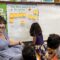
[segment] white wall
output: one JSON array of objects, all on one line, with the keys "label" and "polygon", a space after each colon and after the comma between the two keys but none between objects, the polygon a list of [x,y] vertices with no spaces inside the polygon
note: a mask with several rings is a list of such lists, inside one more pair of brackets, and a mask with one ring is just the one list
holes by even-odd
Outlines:
[{"label": "white wall", "polygon": [[49,34],[53,33],[58,34],[60,35],[60,6],[52,5],[39,5],[38,9],[39,7],[39,21],[38,21],[41,26],[43,32],[44,40],[46,40]]}]

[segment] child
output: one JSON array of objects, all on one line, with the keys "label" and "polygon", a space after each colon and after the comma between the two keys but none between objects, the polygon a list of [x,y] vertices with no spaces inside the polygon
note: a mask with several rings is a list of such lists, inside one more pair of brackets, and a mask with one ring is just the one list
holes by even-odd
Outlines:
[{"label": "child", "polygon": [[25,46],[22,52],[23,58],[25,60],[36,60],[35,50],[34,47],[30,46]]},{"label": "child", "polygon": [[40,25],[36,22],[37,23],[33,23],[31,26],[30,30],[30,34],[33,38],[33,44],[36,45],[42,45],[43,43],[43,38],[42,31]]},{"label": "child", "polygon": [[36,52],[36,54],[37,52],[39,56],[40,55],[41,56],[41,60],[46,60],[42,57],[45,55],[45,46],[42,44],[44,43],[43,38],[42,31],[40,25],[36,22],[35,24],[34,22],[31,26],[30,30],[30,34],[33,38],[33,42]]},{"label": "child", "polygon": [[56,50],[59,46],[60,42],[60,36],[56,34],[50,34],[47,41],[47,45],[48,49],[47,47],[48,52],[48,56],[47,60],[58,60],[56,52]]}]

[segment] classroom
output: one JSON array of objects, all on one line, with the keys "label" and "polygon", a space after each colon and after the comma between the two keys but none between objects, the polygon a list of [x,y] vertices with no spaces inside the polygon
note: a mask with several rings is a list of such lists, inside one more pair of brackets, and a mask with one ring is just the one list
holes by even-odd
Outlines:
[{"label": "classroom", "polygon": [[0,60],[29,60],[27,59],[34,60],[60,60],[60,0],[0,0]]}]

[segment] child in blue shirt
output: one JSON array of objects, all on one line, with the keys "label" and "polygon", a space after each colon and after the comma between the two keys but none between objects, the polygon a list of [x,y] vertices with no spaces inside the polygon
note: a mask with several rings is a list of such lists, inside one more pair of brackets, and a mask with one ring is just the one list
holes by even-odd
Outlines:
[{"label": "child in blue shirt", "polygon": [[37,23],[33,23],[31,26],[30,30],[30,34],[33,38],[33,44],[35,48],[37,54],[38,53],[41,57],[40,56],[41,60],[46,60],[42,57],[45,55],[45,51],[46,49],[44,45],[43,37],[42,32],[40,25],[36,22]]}]

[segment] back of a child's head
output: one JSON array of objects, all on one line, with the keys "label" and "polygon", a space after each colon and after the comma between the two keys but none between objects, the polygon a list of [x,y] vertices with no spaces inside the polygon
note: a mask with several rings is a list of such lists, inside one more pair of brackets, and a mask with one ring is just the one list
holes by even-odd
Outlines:
[{"label": "back of a child's head", "polygon": [[29,46],[25,46],[22,52],[23,58],[25,60],[36,60],[35,51],[33,47]]},{"label": "back of a child's head", "polygon": [[30,30],[30,34],[31,36],[40,35],[42,34],[42,31],[40,25],[36,22],[37,23],[33,23],[31,26]]},{"label": "back of a child's head", "polygon": [[52,49],[57,49],[59,47],[60,43],[60,36],[57,34],[50,34],[47,41],[47,46]]}]

